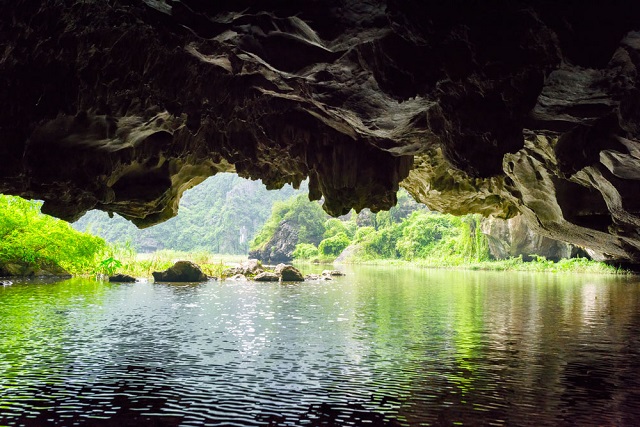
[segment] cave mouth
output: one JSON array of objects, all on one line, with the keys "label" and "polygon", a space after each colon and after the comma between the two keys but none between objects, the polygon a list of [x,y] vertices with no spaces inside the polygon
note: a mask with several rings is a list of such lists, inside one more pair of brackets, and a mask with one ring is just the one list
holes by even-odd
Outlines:
[{"label": "cave mouth", "polygon": [[305,179],[298,188],[288,185],[278,190],[270,190],[259,180],[247,180],[234,173],[220,173],[183,192],[177,215],[165,222],[141,229],[119,214],[110,220],[107,214],[95,209],[72,225],[77,230],[94,232],[113,244],[129,246],[143,256],[175,250],[189,259],[195,256],[210,258],[225,254],[259,260],[266,265],[295,262],[317,262],[360,263],[369,258],[423,263],[449,259],[449,267],[457,262],[468,265],[484,261],[522,258],[526,262],[544,259],[556,262],[564,258],[591,257],[581,248],[542,236],[531,230],[521,215],[505,220],[471,215],[453,216],[430,210],[404,189],[398,191],[396,205],[387,211],[353,210],[339,217],[332,217],[322,210],[324,201],[309,200],[309,182]]}]

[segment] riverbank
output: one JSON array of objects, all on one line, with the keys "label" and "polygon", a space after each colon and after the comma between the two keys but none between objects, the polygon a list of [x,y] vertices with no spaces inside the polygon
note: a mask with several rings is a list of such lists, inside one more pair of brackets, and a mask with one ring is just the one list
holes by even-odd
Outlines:
[{"label": "riverbank", "polygon": [[[563,259],[556,262],[540,257],[527,262],[520,257],[503,260],[472,261],[453,258],[405,260],[395,259],[350,260],[339,264],[352,265],[371,265],[394,266],[402,268],[423,268],[457,270],[486,271],[508,271],[559,273],[622,275],[633,275],[632,271],[584,258]],[[151,272],[165,270],[179,260],[186,260],[196,263],[208,276],[220,277],[223,270],[248,259],[246,255],[211,254],[203,251],[195,252],[188,252],[164,250],[152,253],[142,254],[131,253],[122,255],[121,266],[117,271],[136,277],[151,277]],[[295,265],[334,265],[334,259],[328,257],[323,259],[316,258],[312,260],[294,260]]]},{"label": "riverbank", "polygon": [[223,271],[233,265],[247,260],[247,255],[212,254],[204,251],[190,252],[167,250],[163,250],[151,253],[144,253],[138,254],[132,251],[119,253],[114,254],[114,258],[121,264],[113,271],[135,277],[143,277],[147,278],[152,277],[152,272],[162,271],[166,270],[178,261],[190,261],[198,265],[203,272],[208,276],[213,277],[220,277]]},{"label": "riverbank", "polygon": [[390,266],[427,268],[481,271],[512,271],[558,273],[574,273],[620,275],[630,275],[637,274],[629,270],[584,258],[563,259],[557,262],[540,257],[530,261],[525,261],[520,257],[501,260],[469,261],[454,261],[446,259],[423,259],[410,261],[395,259],[352,260],[344,264],[365,265],[386,265]]},{"label": "riverbank", "polygon": [[[411,261],[396,259],[351,259],[345,262],[335,263],[335,265],[363,265],[392,266],[400,268],[417,268],[432,269],[509,272],[513,271],[528,272],[586,274],[623,275],[638,274],[629,270],[584,258],[563,259],[557,262],[540,257],[530,261],[525,261],[520,257],[503,260],[472,261],[448,258],[436,259],[420,259]],[[130,249],[125,250],[121,249],[102,261],[99,266],[84,272],[74,272],[73,276],[112,275],[117,273],[139,278],[151,278],[153,272],[164,271],[180,260],[193,262],[209,277],[221,277],[223,271],[248,259],[247,255],[211,254],[203,251],[189,252],[167,250],[138,254]],[[295,265],[303,266],[323,266],[334,265],[334,258],[328,258],[305,260],[294,260]]]}]

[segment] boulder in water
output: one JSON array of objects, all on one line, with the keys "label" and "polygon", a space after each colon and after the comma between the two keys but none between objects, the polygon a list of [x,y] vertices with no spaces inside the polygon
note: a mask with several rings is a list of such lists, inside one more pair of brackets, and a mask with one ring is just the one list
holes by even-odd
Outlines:
[{"label": "boulder in water", "polygon": [[10,262],[0,265],[0,277],[52,277],[69,278],[73,276],[63,268],[56,264],[51,262],[44,263],[39,265],[35,265],[26,263],[13,262]]},{"label": "boulder in water", "polygon": [[299,270],[292,266],[283,264],[278,264],[275,269],[275,274],[279,276],[281,281],[289,282],[298,281],[304,281],[304,277]]},{"label": "boulder in water", "polygon": [[262,272],[263,272],[263,267],[260,261],[256,259],[250,259],[240,264],[244,271],[243,275],[244,274],[258,274]]},{"label": "boulder in water", "polygon": [[155,282],[203,282],[208,280],[207,276],[202,271],[197,265],[189,261],[178,261],[170,268],[162,272],[153,272],[152,274]]},{"label": "boulder in water", "polygon": [[326,275],[310,274],[304,276],[305,280],[323,280],[327,281],[329,280],[333,280],[330,276]]},{"label": "boulder in water", "polygon": [[322,273],[323,276],[343,276],[346,275],[342,272],[338,270],[324,270]]},{"label": "boulder in water", "polygon": [[136,282],[136,278],[133,277],[128,275],[122,274],[116,274],[114,275],[109,277],[109,282],[130,283]]}]

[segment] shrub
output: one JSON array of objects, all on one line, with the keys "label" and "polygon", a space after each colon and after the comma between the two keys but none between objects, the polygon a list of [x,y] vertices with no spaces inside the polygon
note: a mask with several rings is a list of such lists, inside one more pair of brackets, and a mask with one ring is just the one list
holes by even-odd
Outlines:
[{"label": "shrub", "polygon": [[342,232],[334,236],[326,239],[322,240],[318,248],[318,252],[323,255],[332,256],[337,256],[350,244],[350,240],[346,233]]},{"label": "shrub", "polygon": [[294,259],[310,259],[314,257],[317,257],[319,252],[317,248],[312,244],[305,243],[301,243],[296,245],[295,249],[292,254]]},{"label": "shrub", "polygon": [[375,228],[371,226],[364,226],[366,227],[361,227],[356,230],[354,238],[354,242],[361,242],[365,240],[366,240],[367,236],[372,235],[370,234],[375,233]]},{"label": "shrub", "polygon": [[12,261],[36,265],[43,265],[49,263],[56,263],[73,274],[88,273],[95,269],[107,247],[104,239],[76,231],[68,223],[40,213],[41,202],[24,200],[18,197],[0,195],[0,261]]}]

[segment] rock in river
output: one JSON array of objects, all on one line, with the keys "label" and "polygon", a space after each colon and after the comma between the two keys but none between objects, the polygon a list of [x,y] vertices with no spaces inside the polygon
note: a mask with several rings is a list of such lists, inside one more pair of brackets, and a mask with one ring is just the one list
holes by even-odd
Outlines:
[{"label": "rock in river", "polygon": [[203,282],[208,280],[207,276],[202,271],[197,265],[189,261],[178,261],[170,268],[162,272],[153,272],[152,274],[155,282]]},{"label": "rock in river", "polygon": [[324,281],[334,280],[328,275],[309,274],[307,274],[309,275],[305,275],[305,280],[326,280]]},{"label": "rock in river", "polygon": [[116,274],[114,275],[109,277],[109,282],[130,283],[136,282],[136,278],[128,275],[122,274]]},{"label": "rock in river", "polygon": [[304,281],[304,277],[299,270],[292,266],[283,264],[278,264],[275,269],[275,273],[281,278],[281,281]]},{"label": "rock in river", "polygon": [[280,276],[277,274],[269,272],[262,272],[255,276],[253,280],[260,282],[276,282],[280,280]]},{"label": "rock in river", "polygon": [[44,263],[40,265],[35,265],[27,263],[11,262],[0,265],[0,277],[49,277],[70,278],[72,275],[60,266],[52,262]]},{"label": "rock in river", "polygon": [[342,272],[338,270],[324,270],[322,273],[323,276],[343,276],[346,275]]},{"label": "rock in river", "polygon": [[246,276],[258,275],[264,271],[263,267],[260,261],[256,259],[250,259],[233,267],[225,269],[222,273],[222,276],[228,277],[238,275],[238,274]]}]

